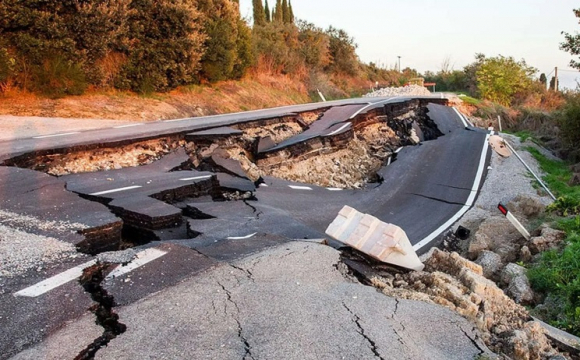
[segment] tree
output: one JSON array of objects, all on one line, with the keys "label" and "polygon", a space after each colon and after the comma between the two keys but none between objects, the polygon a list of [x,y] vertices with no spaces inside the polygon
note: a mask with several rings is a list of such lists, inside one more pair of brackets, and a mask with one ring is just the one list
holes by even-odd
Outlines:
[{"label": "tree", "polygon": [[254,26],[264,26],[266,22],[266,16],[264,6],[263,8],[262,0],[253,0],[253,16]]},{"label": "tree", "polygon": [[293,23],[294,23],[295,19],[293,10],[292,5],[290,0],[289,1],[289,8],[290,22]]},{"label": "tree", "polygon": [[524,60],[517,62],[511,57],[506,57],[499,55],[498,57],[484,58],[476,73],[479,92],[482,98],[507,106],[511,104],[518,95],[523,96],[525,92],[531,88],[533,84],[533,76],[537,70],[527,65]]},{"label": "tree", "polygon": [[313,24],[305,21],[298,21],[297,25],[299,32],[298,39],[300,43],[299,51],[304,63],[310,68],[314,70],[321,70],[330,64],[331,60],[329,45],[330,43],[330,38],[322,29],[317,27]]},{"label": "tree", "polygon": [[[574,56],[580,55],[580,35],[576,32],[575,34],[571,34],[564,32],[561,33],[565,36],[565,41],[560,44],[560,49],[564,50]],[[570,66],[577,69],[580,69],[580,61],[572,59],[570,62]],[[580,9],[574,9],[573,11],[576,18],[580,19]]]},{"label": "tree", "polygon": [[276,3],[276,5],[272,16],[274,21],[279,22],[283,22],[283,11],[282,4],[281,0],[277,0]]},{"label": "tree", "polygon": [[539,76],[539,81],[542,85],[543,83],[544,89],[547,87],[547,78],[545,74],[546,73],[541,73],[540,78]]},{"label": "tree", "polygon": [[290,23],[290,14],[287,0],[283,0],[282,3],[282,19],[284,23]]},{"label": "tree", "polygon": [[271,12],[269,7],[268,0],[265,1],[265,6],[264,10],[265,14],[265,19],[267,23],[271,22]]},{"label": "tree", "polygon": [[116,82],[117,87],[131,89],[138,92],[165,91],[178,86],[191,83],[199,71],[201,58],[204,54],[204,43],[206,39],[202,26],[203,15],[191,0],[173,0],[169,1],[151,0],[132,0],[129,8],[128,29],[128,41],[119,50],[127,56],[127,60],[123,66]]},{"label": "tree", "polygon": [[354,43],[354,39],[347,34],[344,30],[335,28],[330,26],[326,33],[329,37],[329,49],[332,61],[326,69],[333,72],[342,73],[353,76],[357,74],[359,70],[359,60],[356,54],[356,49],[357,45]]},{"label": "tree", "polygon": [[[238,58],[237,50],[238,28],[239,13],[230,0],[198,0],[198,6],[204,15],[205,20],[204,27],[204,31],[207,36],[204,46],[206,50],[204,55],[201,60],[201,76],[210,82],[214,82],[228,79],[232,77],[234,68]],[[263,15],[263,10],[258,13]]]},{"label": "tree", "polygon": [[550,81],[550,90],[558,91],[556,90],[558,90],[556,84],[556,80],[555,76],[552,76],[551,80]]}]

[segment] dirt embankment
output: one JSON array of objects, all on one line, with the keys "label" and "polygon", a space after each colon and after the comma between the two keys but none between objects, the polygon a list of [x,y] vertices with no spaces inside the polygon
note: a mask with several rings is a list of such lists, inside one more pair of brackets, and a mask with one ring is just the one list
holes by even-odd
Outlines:
[{"label": "dirt embankment", "polygon": [[39,97],[33,94],[13,90],[0,94],[0,115],[27,116],[142,121],[149,121],[236,112],[309,102],[308,92],[304,84],[298,80],[285,76],[256,75],[255,77],[236,81],[227,81],[208,86],[189,86],[164,94],[139,95],[118,91],[104,91],[92,92],[79,96],[71,96],[59,99],[50,99]]}]

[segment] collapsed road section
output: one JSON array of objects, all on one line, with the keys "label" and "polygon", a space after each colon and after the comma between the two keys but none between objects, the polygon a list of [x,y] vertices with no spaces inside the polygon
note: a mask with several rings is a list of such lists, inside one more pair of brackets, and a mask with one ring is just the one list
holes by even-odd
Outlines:
[{"label": "collapsed road section", "polygon": [[[109,210],[108,216],[116,221],[116,232],[107,234],[110,246],[77,246],[81,251],[92,253],[143,244],[150,241],[185,240],[193,247],[228,238],[245,238],[259,232],[293,238],[324,237],[324,229],[340,208],[346,204],[403,227],[414,245],[451,218],[450,214],[467,205],[469,198],[480,184],[474,184],[485,134],[466,130],[462,119],[445,105],[446,99],[432,98],[400,99],[359,103],[355,102],[295,111],[285,111],[255,118],[214,122],[212,127],[200,119],[198,126],[176,126],[172,133],[168,130],[124,140],[113,139],[48,149],[35,149],[4,160],[5,169],[24,167],[38,171],[25,170],[65,184],[70,195]],[[242,201],[253,216],[232,212],[231,201]],[[417,228],[417,213],[425,220],[425,211],[432,212],[433,225]],[[212,215],[199,211],[212,202]],[[406,157],[404,163],[394,162],[400,156]],[[303,198],[300,190],[313,191]]]}]

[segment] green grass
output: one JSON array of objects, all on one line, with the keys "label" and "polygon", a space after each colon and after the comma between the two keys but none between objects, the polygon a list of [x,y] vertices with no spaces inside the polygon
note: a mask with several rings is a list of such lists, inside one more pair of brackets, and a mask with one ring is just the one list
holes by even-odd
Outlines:
[{"label": "green grass", "polygon": [[547,158],[536,149],[531,147],[526,148],[538,162],[542,171],[546,174],[543,178],[547,185],[558,199],[550,206],[548,210],[557,211],[559,215],[566,216],[580,213],[580,186],[569,186],[568,183],[572,177],[572,173],[569,167],[569,164],[563,161],[552,160]]},{"label": "green grass", "polygon": [[480,104],[481,102],[481,100],[474,98],[464,94],[459,94],[460,99],[468,104],[476,106]]},{"label": "green grass", "polygon": [[548,207],[548,211],[559,216],[552,226],[566,232],[566,237],[563,249],[555,249],[542,253],[538,262],[530,266],[527,274],[534,290],[557,299],[562,308],[554,309],[553,313],[558,315],[554,318],[545,320],[558,327],[576,335],[580,335],[580,214],[580,186],[569,186],[568,182],[572,174],[566,162],[548,159],[535,148],[526,148],[539,163],[541,170],[545,173],[544,180],[549,187],[559,199]]}]

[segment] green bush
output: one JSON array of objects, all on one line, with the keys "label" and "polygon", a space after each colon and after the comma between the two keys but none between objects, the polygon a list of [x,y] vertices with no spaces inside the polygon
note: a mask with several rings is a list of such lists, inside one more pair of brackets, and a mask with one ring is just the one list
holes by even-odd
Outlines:
[{"label": "green bush", "polygon": [[88,85],[85,74],[80,65],[67,60],[57,55],[48,58],[39,66],[34,66],[32,70],[32,76],[31,89],[51,98],[57,98],[69,95],[81,95],[86,89]]},{"label": "green bush", "polygon": [[566,103],[561,111],[557,115],[562,137],[567,147],[571,149],[573,157],[571,160],[576,161],[580,161],[580,153],[574,153],[574,150],[578,151],[578,146],[580,143],[580,95],[575,95],[573,96],[569,96]]},{"label": "green bush", "polygon": [[554,325],[564,329],[576,335],[580,335],[580,216],[575,217],[577,218],[564,220],[561,224],[567,231],[566,247],[562,250],[552,250],[545,252],[541,255],[540,261],[529,269],[527,274],[534,289],[559,300],[558,302],[563,304],[559,317],[550,321]]}]

